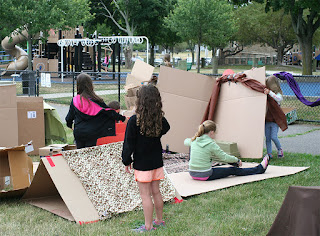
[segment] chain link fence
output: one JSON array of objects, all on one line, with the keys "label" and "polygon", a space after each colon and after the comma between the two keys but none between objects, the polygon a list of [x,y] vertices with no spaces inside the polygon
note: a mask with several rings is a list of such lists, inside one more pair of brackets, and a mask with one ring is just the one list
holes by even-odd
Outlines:
[{"label": "chain link fence", "polygon": [[[15,74],[12,78],[8,79],[1,78],[0,81],[11,80],[15,80],[17,91],[17,95],[38,96],[42,96],[45,101],[69,105],[71,101],[72,97],[76,95],[76,78],[79,72],[70,72],[64,73],[62,78],[61,73],[53,72],[44,72],[44,74],[50,74],[51,82],[50,87],[44,87],[45,80],[39,72],[32,72],[32,75],[23,75],[23,71],[16,71]],[[116,73],[108,72],[87,72],[92,78],[94,86],[95,92],[104,99],[105,102],[108,103],[114,100],[120,101],[121,109],[127,109],[124,98],[126,94],[124,87],[126,80],[127,72]],[[320,123],[320,106],[312,107],[307,106],[298,100],[286,81],[280,81],[282,90],[283,90],[284,99],[282,103],[282,107],[288,107],[296,110],[298,121],[307,122],[315,122]],[[309,101],[313,102],[320,98],[320,76],[310,76],[294,75],[294,78],[297,82],[300,88],[302,95]],[[213,75],[217,77],[222,75]]]}]

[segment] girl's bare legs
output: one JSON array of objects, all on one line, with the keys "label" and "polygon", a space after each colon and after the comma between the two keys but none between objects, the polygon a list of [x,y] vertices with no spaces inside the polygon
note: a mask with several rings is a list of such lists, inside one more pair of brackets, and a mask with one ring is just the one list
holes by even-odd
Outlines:
[{"label": "girl's bare legs", "polygon": [[152,181],[151,184],[152,194],[155,207],[156,218],[156,222],[162,222],[163,212],[163,201],[162,196],[160,192],[159,186],[160,182],[160,180],[156,180],[158,181]]},{"label": "girl's bare legs", "polygon": [[153,226],[152,222],[153,220],[153,204],[151,196],[152,192],[152,190],[151,186],[152,182],[145,183],[143,182],[138,182],[140,181],[137,182],[139,189],[140,195],[142,199],[143,210],[145,219],[145,226],[147,230],[150,230]]}]

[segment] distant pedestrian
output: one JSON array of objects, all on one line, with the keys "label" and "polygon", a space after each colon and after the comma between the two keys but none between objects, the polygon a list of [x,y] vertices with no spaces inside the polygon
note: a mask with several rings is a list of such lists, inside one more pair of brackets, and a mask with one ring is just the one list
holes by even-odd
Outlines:
[{"label": "distant pedestrian", "polygon": [[170,54],[165,54],[163,59],[164,63],[164,65],[168,67],[172,67],[172,65],[170,61]]}]

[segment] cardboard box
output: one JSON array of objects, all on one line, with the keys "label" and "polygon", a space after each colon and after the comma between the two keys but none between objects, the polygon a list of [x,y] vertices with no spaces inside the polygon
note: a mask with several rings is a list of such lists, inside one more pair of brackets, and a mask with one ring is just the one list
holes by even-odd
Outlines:
[{"label": "cardboard box", "polygon": [[18,123],[17,108],[16,91],[16,87],[15,83],[10,85],[0,85],[0,141],[0,147],[11,147],[18,146]]},{"label": "cardboard box", "polygon": [[136,87],[128,89],[127,94],[128,97],[136,97],[137,93],[138,89],[139,91],[140,86]]},{"label": "cardboard box", "polygon": [[[215,78],[199,74],[162,66],[160,66],[160,72],[157,86],[161,93],[165,115],[171,127],[168,133],[162,137],[162,143],[164,146],[169,145],[169,149],[176,152],[187,153],[189,148],[184,145],[184,139],[193,137],[200,125],[211,95]],[[228,142],[236,142],[242,158],[261,158],[263,149],[264,131],[266,104],[266,96],[262,93],[257,92],[246,87],[239,83],[223,83],[221,87],[219,99],[216,110],[216,115],[214,120],[217,124],[216,140],[220,140]],[[250,78],[255,79],[265,85],[265,68],[263,67],[243,72]]]},{"label": "cardboard box", "polygon": [[19,147],[5,148],[0,149],[0,197],[18,196],[22,196],[23,194],[30,185],[33,178],[33,166],[31,158],[25,153],[25,146],[17,146]]},{"label": "cardboard box", "polygon": [[289,124],[293,123],[294,122],[298,119],[296,109],[294,108],[282,107],[282,109],[286,116],[287,122]]},{"label": "cardboard box", "polygon": [[46,146],[38,149],[39,155],[41,157],[43,157],[51,155],[55,155],[61,153],[63,151],[72,150],[76,149],[76,145],[62,144],[53,144]]},{"label": "cardboard box", "polygon": [[216,142],[223,151],[230,155],[237,156],[235,157],[240,157],[240,153],[237,146],[237,143],[233,142],[216,141]]},{"label": "cardboard box", "polygon": [[18,96],[17,99],[18,128],[18,139],[19,145],[25,144],[32,140],[33,145],[34,147],[34,151],[30,152],[29,155],[38,155],[39,148],[45,146],[45,130],[43,101],[43,97],[27,97],[23,96],[23,97]]},{"label": "cardboard box", "polygon": [[35,71],[39,70],[40,72],[45,71],[49,71],[49,69],[48,58],[34,58],[33,61],[33,70]]},{"label": "cardboard box", "polygon": [[138,97],[133,96],[135,97],[130,97],[126,96],[124,97],[125,101],[125,102],[127,109],[132,110],[135,106],[137,98]]}]

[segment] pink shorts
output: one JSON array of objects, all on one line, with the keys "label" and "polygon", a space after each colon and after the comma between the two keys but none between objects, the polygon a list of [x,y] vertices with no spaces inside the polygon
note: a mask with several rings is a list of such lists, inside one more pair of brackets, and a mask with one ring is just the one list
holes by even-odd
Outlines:
[{"label": "pink shorts", "polygon": [[160,168],[152,170],[146,171],[134,170],[135,180],[139,182],[150,182],[162,179],[164,179],[164,174],[163,167],[160,167]]}]

